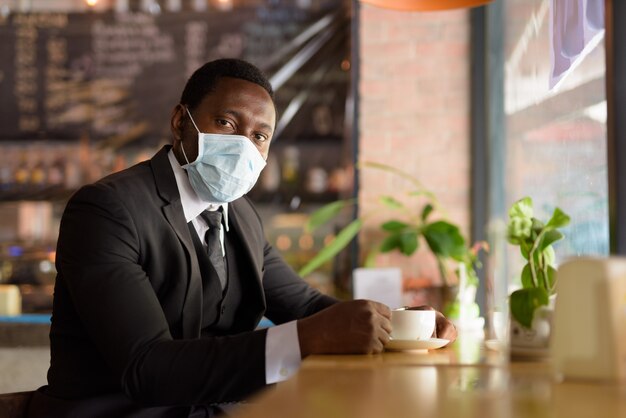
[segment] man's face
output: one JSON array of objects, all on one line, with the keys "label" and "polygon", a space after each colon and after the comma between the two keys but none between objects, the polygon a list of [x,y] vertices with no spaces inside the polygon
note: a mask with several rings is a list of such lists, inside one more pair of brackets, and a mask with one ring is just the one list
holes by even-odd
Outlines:
[{"label": "man's face", "polygon": [[[276,115],[273,102],[267,91],[259,85],[245,80],[228,77],[223,77],[218,80],[214,91],[206,95],[199,105],[194,109],[189,109],[198,128],[202,133],[229,134],[245,136],[257,147],[263,158],[267,159],[275,122]],[[198,134],[185,109],[181,104],[174,109],[171,122],[171,127],[174,138],[174,151],[178,160],[182,165],[186,162],[180,147],[184,145],[184,150],[189,162],[193,162],[197,157],[198,151]]]}]

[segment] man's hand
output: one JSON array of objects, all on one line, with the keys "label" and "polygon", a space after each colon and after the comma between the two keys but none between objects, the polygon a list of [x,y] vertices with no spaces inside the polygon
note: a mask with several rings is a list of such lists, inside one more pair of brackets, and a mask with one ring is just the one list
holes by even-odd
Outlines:
[{"label": "man's hand", "polygon": [[[451,341],[449,344],[457,339],[457,331],[454,325],[443,314],[436,310],[436,327],[432,337],[435,338],[447,339]],[[425,305],[421,306],[413,307],[406,308],[412,310],[434,310],[432,307]]]},{"label": "man's hand", "polygon": [[390,322],[391,312],[387,306],[377,302],[365,300],[355,300],[335,304],[313,315],[298,321],[298,332],[301,354],[303,358],[311,354],[361,354],[380,353],[390,338],[391,326]]}]

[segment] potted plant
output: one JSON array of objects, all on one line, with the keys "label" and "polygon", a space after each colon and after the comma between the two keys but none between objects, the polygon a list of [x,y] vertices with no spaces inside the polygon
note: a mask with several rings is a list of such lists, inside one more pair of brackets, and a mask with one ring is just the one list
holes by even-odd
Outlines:
[{"label": "potted plant", "polygon": [[559,208],[555,208],[551,218],[545,223],[534,217],[532,201],[530,197],[524,197],[513,204],[509,212],[509,221],[507,227],[507,238],[510,243],[519,247],[522,256],[526,262],[521,272],[521,282],[522,288],[511,293],[510,298],[511,326],[511,347],[528,347],[546,349],[549,341],[551,317],[555,295],[556,276],[554,244],[565,236],[558,230],[570,223],[570,217]]},{"label": "potted plant", "polygon": [[[371,249],[364,263],[365,268],[373,266],[376,254],[397,251],[409,257],[416,252],[423,241],[435,257],[445,289],[450,289],[450,276],[449,265],[452,261],[461,271],[457,270],[457,278],[464,272],[464,289],[471,293],[471,298],[464,298],[467,302],[462,306],[461,299],[453,295],[443,309],[453,317],[458,316],[461,311],[466,311],[468,315],[479,317],[478,305],[474,301],[475,290],[478,285],[476,269],[480,267],[477,253],[487,245],[481,242],[469,249],[458,226],[446,220],[438,219],[434,216],[438,203],[433,193],[424,189],[416,179],[403,171],[380,163],[366,162],[363,167],[378,169],[398,175],[407,180],[413,185],[414,189],[403,193],[412,198],[419,197],[426,201],[419,211],[410,208],[393,195],[382,195],[377,198],[378,209],[358,217],[338,232],[334,240],[324,248],[298,272],[304,277],[334,257],[351,242],[354,237],[362,230],[365,220],[384,209],[397,214],[380,225],[384,237],[381,242]],[[311,231],[330,221],[346,208],[356,204],[356,199],[347,199],[329,203],[312,213],[304,229]]]}]

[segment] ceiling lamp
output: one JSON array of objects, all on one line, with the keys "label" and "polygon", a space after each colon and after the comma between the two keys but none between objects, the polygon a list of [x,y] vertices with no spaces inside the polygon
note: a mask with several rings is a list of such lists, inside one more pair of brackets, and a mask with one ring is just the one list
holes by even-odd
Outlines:
[{"label": "ceiling lamp", "polygon": [[405,11],[432,11],[475,7],[489,3],[493,0],[361,0],[361,2],[372,5],[377,7]]}]

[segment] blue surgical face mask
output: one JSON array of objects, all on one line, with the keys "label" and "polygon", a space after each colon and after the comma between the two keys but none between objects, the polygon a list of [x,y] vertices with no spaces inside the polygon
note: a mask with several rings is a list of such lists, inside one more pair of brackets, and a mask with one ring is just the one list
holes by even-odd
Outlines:
[{"label": "blue surgical face mask", "polygon": [[198,133],[198,155],[195,161],[191,162],[187,159],[184,148],[181,142],[181,148],[187,164],[182,166],[187,172],[192,187],[198,196],[205,201],[219,203],[231,202],[249,192],[255,184],[266,163],[258,150],[247,137],[239,135],[229,135],[201,133],[187,108],[185,108]]}]

